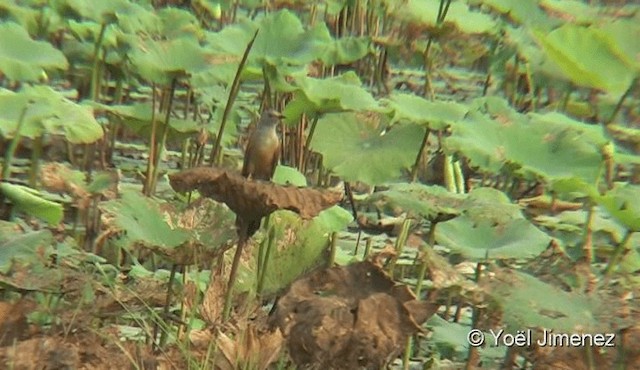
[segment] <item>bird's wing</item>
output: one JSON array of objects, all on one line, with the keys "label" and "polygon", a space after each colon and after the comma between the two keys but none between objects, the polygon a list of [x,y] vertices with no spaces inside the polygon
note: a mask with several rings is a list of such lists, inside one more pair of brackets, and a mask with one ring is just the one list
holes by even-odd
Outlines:
[{"label": "bird's wing", "polygon": [[281,145],[282,145],[279,139],[278,140],[278,145],[276,145],[273,155],[272,166],[271,164],[270,175],[270,179],[273,179],[274,174],[279,161],[281,149]]},{"label": "bird's wing", "polygon": [[252,158],[253,152],[253,146],[252,144],[254,140],[251,139],[253,139],[253,135],[255,135],[255,131],[251,135],[246,148],[243,163],[242,172],[242,176],[247,177],[252,171],[253,173],[253,169],[249,168],[250,166],[250,159]]}]

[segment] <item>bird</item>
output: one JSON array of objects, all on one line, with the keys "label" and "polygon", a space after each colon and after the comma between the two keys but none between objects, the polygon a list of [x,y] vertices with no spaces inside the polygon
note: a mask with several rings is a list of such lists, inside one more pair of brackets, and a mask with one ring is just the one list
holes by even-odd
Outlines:
[{"label": "bird", "polygon": [[268,110],[262,113],[257,126],[249,138],[245,154],[242,170],[242,176],[255,180],[259,180],[270,181],[273,177],[279,159],[281,143],[276,129],[283,115],[275,110]]},{"label": "bird", "polygon": [[[245,154],[242,171],[242,176],[251,180],[257,180],[270,181],[273,177],[279,159],[281,143],[276,129],[283,115],[275,110],[267,110],[262,113],[257,126],[249,138]],[[241,220],[239,217],[236,221],[237,228],[248,238],[252,236],[260,227],[261,220]]]}]

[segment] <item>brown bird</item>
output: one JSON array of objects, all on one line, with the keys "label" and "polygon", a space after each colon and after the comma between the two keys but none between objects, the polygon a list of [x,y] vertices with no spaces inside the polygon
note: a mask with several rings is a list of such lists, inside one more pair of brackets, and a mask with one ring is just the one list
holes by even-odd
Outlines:
[{"label": "brown bird", "polygon": [[282,116],[282,114],[274,110],[268,110],[263,112],[256,128],[250,136],[245,153],[244,161],[242,171],[243,176],[252,179],[270,181],[274,174],[280,155],[280,140],[276,130]]},{"label": "brown bird", "polygon": [[[249,138],[245,154],[242,172],[243,176],[251,179],[269,181],[272,179],[279,159],[281,143],[276,130],[282,116],[282,114],[274,110],[268,110],[263,112],[257,126]],[[260,227],[261,220],[253,221],[247,221],[237,218],[236,224],[240,231],[246,232],[246,238],[251,237]]]}]

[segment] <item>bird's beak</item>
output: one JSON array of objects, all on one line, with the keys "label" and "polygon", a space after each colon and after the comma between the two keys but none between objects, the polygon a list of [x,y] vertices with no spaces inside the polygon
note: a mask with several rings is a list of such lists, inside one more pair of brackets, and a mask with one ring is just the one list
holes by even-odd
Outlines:
[{"label": "bird's beak", "polygon": [[284,114],[283,114],[280,112],[274,110],[274,111],[271,112],[271,115],[276,118],[281,119],[285,118]]}]

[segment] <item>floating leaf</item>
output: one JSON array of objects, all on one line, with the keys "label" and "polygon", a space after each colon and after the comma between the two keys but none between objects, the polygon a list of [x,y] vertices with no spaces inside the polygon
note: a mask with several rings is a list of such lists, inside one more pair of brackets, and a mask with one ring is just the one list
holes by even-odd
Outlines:
[{"label": "floating leaf", "polygon": [[64,55],[50,44],[46,42],[38,41],[34,41],[23,27],[13,22],[2,22],[0,25],[0,57],[0,72],[12,80],[25,82],[30,81],[37,81],[46,77],[45,70],[66,70],[68,67],[68,63]]},{"label": "floating leaf", "polygon": [[[487,112],[473,111],[463,120],[452,125],[453,134],[445,140],[445,148],[449,151],[459,152],[469,158],[472,165],[489,172],[498,173],[504,169],[512,171],[523,176],[550,180],[568,177],[577,177],[593,184],[599,174],[602,161],[601,149],[608,141],[604,136],[601,128],[584,124],[558,113],[520,115],[516,112],[485,104]],[[480,99],[479,101],[491,102],[491,100]]]},{"label": "floating leaf", "polygon": [[50,231],[46,230],[33,231],[22,233],[16,225],[5,221],[0,221],[0,274],[7,274],[11,271],[12,265],[16,262],[27,265],[46,262],[48,257],[54,252],[52,245],[53,241],[53,236]]},{"label": "floating leaf", "polygon": [[437,101],[433,102],[412,94],[394,93],[389,99],[389,104],[392,109],[394,114],[393,121],[407,121],[426,125],[433,130],[441,130],[447,127],[451,123],[463,119],[468,110],[467,106],[453,102]]},{"label": "floating leaf", "polygon": [[295,82],[298,88],[294,93],[294,98],[287,106],[284,112],[287,122],[293,122],[304,113],[311,115],[316,115],[329,112],[358,111],[369,111],[380,110],[378,104],[368,91],[362,87],[359,78],[353,72],[349,72],[333,78],[319,79],[303,76],[295,78]]},{"label": "floating leaf", "polygon": [[162,84],[169,84],[173,78],[186,77],[193,73],[202,71],[209,67],[208,59],[210,58],[209,51],[200,46],[195,39],[183,37],[175,39],[156,41],[148,39],[140,39],[135,46],[129,55],[136,70],[143,78],[151,82]]},{"label": "floating leaf", "polygon": [[409,168],[415,160],[424,132],[424,128],[418,125],[396,125],[389,129],[375,116],[358,115],[351,113],[325,115],[320,121],[312,141],[312,148],[323,155],[323,164],[346,181],[361,181],[372,185],[398,178],[402,174],[402,170]]},{"label": "floating leaf", "polygon": [[[435,28],[437,25],[437,18],[439,9],[441,5],[440,0],[410,0],[399,3],[394,1],[386,1],[392,15],[403,22],[414,23],[426,28]],[[451,2],[444,23],[454,24],[461,32],[472,34],[493,33],[496,31],[496,22],[488,15],[483,13],[470,10],[469,6],[464,2]]]},{"label": "floating leaf", "polygon": [[438,243],[451,249],[454,253],[458,253],[473,261],[484,261],[488,259],[526,259],[536,257],[546,249],[552,239],[525,219],[515,219],[498,225],[485,222],[476,222],[468,216],[464,215],[455,219],[440,224],[436,230],[436,239]]},{"label": "floating leaf", "polygon": [[387,213],[398,214],[402,212],[408,212],[410,216],[420,216],[426,218],[431,221],[445,221],[458,215],[462,212],[461,203],[466,196],[449,192],[445,188],[438,186],[429,186],[421,184],[399,184],[397,185],[392,185],[389,190],[374,193],[367,198],[367,203],[373,204],[380,209],[385,209]]},{"label": "floating leaf", "polygon": [[628,184],[618,184],[615,188],[607,193],[603,196],[596,198],[596,201],[610,214],[623,225],[630,230],[636,232],[640,232],[640,186]]},{"label": "floating leaf", "polygon": [[92,108],[74,103],[58,92],[47,86],[25,86],[17,93],[7,90],[0,89],[0,104],[3,108],[0,112],[0,134],[5,137],[11,137],[15,135],[20,117],[25,109],[24,122],[19,135],[34,139],[46,133],[53,135],[63,135],[69,142],[78,144],[95,142],[103,136],[103,129],[94,117]]},{"label": "floating leaf", "polygon": [[63,208],[60,204],[44,199],[37,190],[24,186],[4,182],[0,182],[0,191],[8,199],[12,202],[17,209],[30,215],[41,219],[53,225],[57,225],[63,219]]},{"label": "floating leaf", "polygon": [[146,245],[157,246],[165,248],[174,248],[187,241],[189,237],[189,233],[182,229],[173,227],[168,224],[160,210],[157,203],[135,192],[130,191],[122,193],[122,198],[101,204],[104,210],[115,216],[115,223],[118,227],[126,232],[126,238],[132,242],[139,243]]},{"label": "floating leaf", "polygon": [[576,333],[593,331],[606,332],[602,326],[605,322],[598,320],[598,311],[606,307],[594,296],[590,297],[575,293],[566,292],[556,287],[543,282],[533,276],[511,270],[499,270],[494,275],[483,282],[487,291],[500,306],[508,330],[512,332],[529,328],[542,328],[560,333]]},{"label": "floating leaf", "polygon": [[625,60],[620,58],[618,47],[611,37],[602,31],[595,28],[578,26],[570,24],[566,24],[546,34],[539,32],[534,33],[548,57],[555,62],[569,79],[577,85],[599,89],[617,96],[622,95],[630,86],[637,73]]}]

